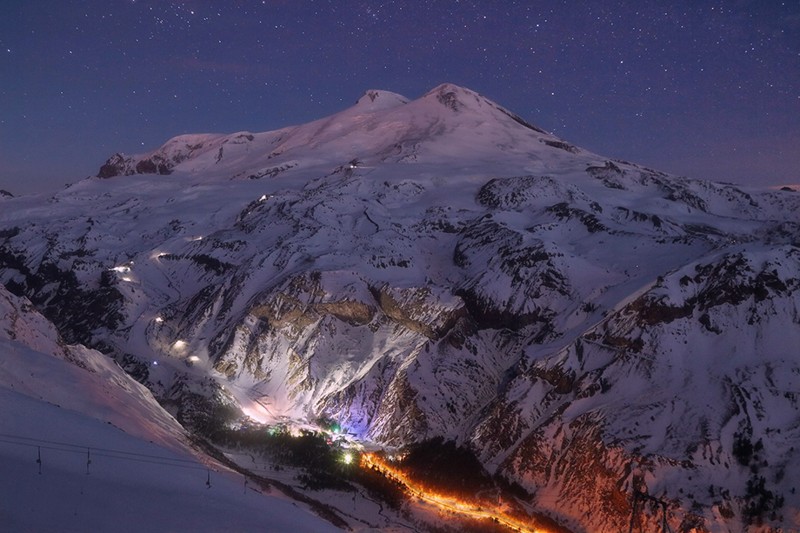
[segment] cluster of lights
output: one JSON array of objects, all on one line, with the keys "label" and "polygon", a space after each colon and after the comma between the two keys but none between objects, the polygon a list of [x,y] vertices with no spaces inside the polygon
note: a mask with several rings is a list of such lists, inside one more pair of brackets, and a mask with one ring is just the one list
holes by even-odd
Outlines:
[{"label": "cluster of lights", "polygon": [[[131,271],[131,267],[133,264],[132,260],[130,263],[113,267],[108,270],[121,274],[129,274]],[[133,278],[127,275],[120,276],[121,281],[130,282],[134,281]]]}]

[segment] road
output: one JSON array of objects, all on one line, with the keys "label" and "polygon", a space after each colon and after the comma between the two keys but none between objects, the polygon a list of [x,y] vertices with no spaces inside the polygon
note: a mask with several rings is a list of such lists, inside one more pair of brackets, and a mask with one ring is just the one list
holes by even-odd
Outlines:
[{"label": "road", "polygon": [[448,496],[428,492],[398,469],[394,467],[375,454],[367,453],[361,455],[362,467],[375,469],[388,478],[400,483],[405,489],[407,493],[441,510],[476,519],[485,519],[492,520],[514,531],[525,533],[549,533],[547,530],[533,526],[507,514],[502,509],[489,507],[485,504],[479,505]]}]

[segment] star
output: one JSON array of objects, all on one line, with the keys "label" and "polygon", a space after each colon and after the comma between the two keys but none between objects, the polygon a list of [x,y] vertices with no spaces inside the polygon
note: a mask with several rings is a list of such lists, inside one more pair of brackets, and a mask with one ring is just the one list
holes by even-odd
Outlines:
[{"label": "star", "polygon": [[[732,131],[748,131],[766,145],[770,139],[800,138],[800,118],[797,104],[800,70],[794,22],[800,15],[797,3],[760,3],[746,10],[735,4],[694,5],[666,10],[654,0],[621,9],[617,2],[592,2],[578,7],[530,2],[419,2],[411,10],[408,3],[354,0],[281,3],[252,0],[217,4],[183,1],[159,2],[85,0],[81,9],[31,2],[11,3],[0,20],[0,46],[3,87],[5,131],[21,131],[34,125],[52,136],[34,139],[14,134],[0,157],[0,177],[8,176],[29,190],[84,176],[108,157],[105,147],[134,152],[145,144],[151,150],[179,132],[263,131],[313,120],[336,112],[370,88],[388,89],[413,98],[448,80],[476,90],[532,122],[594,152],[638,162],[673,173],[730,181],[758,179],[792,181],[800,161],[788,148],[784,156],[756,164],[736,155],[737,166],[724,161],[721,148],[712,156],[705,148],[711,138],[730,143],[730,154],[746,154],[749,138],[732,136]],[[57,80],[64,94],[55,96],[43,79]],[[82,139],[82,150],[61,150],[75,138]],[[615,124],[612,135],[604,125]]]}]

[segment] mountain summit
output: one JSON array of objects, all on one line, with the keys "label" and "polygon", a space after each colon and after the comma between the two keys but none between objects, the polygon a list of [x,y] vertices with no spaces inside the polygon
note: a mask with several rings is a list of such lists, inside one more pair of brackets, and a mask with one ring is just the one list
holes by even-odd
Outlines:
[{"label": "mountain summit", "polygon": [[356,159],[366,165],[380,165],[409,162],[450,165],[454,156],[463,159],[466,164],[480,164],[493,159],[497,164],[523,165],[554,157],[547,155],[555,149],[577,154],[578,149],[538,128],[475,92],[450,84],[443,84],[413,102],[392,92],[370,90],[354,106],[336,114],[307,124],[264,133],[241,132],[228,135],[183,135],[172,139],[153,152],[135,156],[116,154],[103,165],[98,174],[101,178],[137,174],[169,174],[180,171],[234,174],[243,168],[256,171],[252,176],[277,174],[301,164],[296,154],[314,149],[315,157],[298,169],[310,170],[308,164],[336,165]]},{"label": "mountain summit", "polygon": [[351,438],[393,448],[440,437],[471,447],[488,471],[520,486],[520,497],[573,530],[619,531],[634,523],[644,528],[661,524],[663,510],[673,531],[797,529],[799,517],[800,362],[795,351],[800,344],[800,196],[791,190],[763,191],[680,177],[590,153],[546,132],[473,91],[445,83],[411,102],[393,93],[369,90],[353,107],[314,122],[262,133],[182,135],[146,155],[113,155],[97,174],[49,198],[6,198],[0,216],[0,280],[14,294],[27,296],[68,343],[82,343],[115,358],[190,430],[205,435],[246,423],[336,421]]}]

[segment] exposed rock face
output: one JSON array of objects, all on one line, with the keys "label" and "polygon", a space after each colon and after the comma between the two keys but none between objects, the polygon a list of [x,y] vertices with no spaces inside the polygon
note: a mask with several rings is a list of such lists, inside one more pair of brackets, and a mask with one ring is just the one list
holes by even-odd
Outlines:
[{"label": "exposed rock face", "polygon": [[[673,530],[738,530],[762,522],[764,530],[795,527],[800,503],[793,480],[800,478],[794,444],[800,422],[797,389],[800,367],[793,351],[800,343],[799,275],[800,196],[790,191],[746,192],[732,186],[678,178],[626,162],[608,160],[567,144],[470,90],[444,84],[414,102],[390,93],[370,91],[351,109],[312,123],[272,132],[179,136],[148,155],[111,157],[99,176],[129,176],[111,181],[86,180],[41,203],[17,197],[0,214],[0,281],[13,293],[27,296],[69,342],[82,342],[106,352],[147,386],[186,425],[202,431],[244,415],[264,420],[333,418],[357,437],[395,446],[440,436],[471,444],[488,468],[524,486],[534,501],[576,530],[624,530],[633,512],[632,493],[642,491],[665,502]],[[643,527],[660,523],[656,512],[647,508],[634,517]]]},{"label": "exposed rock face", "polygon": [[161,157],[157,155],[149,158],[136,161],[132,157],[117,153],[106,161],[101,167],[96,177],[103,178],[109,178],[117,176],[125,176],[135,174],[160,174],[165,175],[171,173],[172,164]]},{"label": "exposed rock face", "polygon": [[[800,250],[786,246],[755,255],[724,255],[711,264],[697,263],[675,271],[554,356],[535,361],[516,377],[489,417],[478,428],[476,435],[488,460],[532,490],[540,490],[543,506],[556,497],[555,509],[571,508],[576,523],[586,523],[594,510],[583,489],[588,483],[603,496],[608,531],[624,529],[632,511],[629,493],[636,487],[664,500],[684,524],[708,524],[697,510],[709,508],[752,525],[768,518],[793,522],[793,512],[781,495],[792,492],[793,483],[785,479],[787,464],[796,460],[793,442],[797,437],[798,401],[791,388],[799,371],[787,351],[800,340],[796,290],[800,287]],[[754,461],[748,452],[760,437],[760,457]],[[786,332],[784,339],[769,333],[776,327]],[[510,427],[514,430],[500,437],[498,427]],[[775,470],[761,470],[774,462]],[[658,516],[648,518],[656,525]]]},{"label": "exposed rock face", "polygon": [[105,179],[120,176],[128,176],[136,174],[150,174],[167,175],[172,173],[175,166],[201,152],[218,147],[218,156],[217,161],[222,158],[224,143],[240,144],[250,142],[254,139],[253,135],[245,133],[240,133],[226,138],[222,143],[210,135],[187,135],[176,137],[154,152],[141,156],[132,156],[116,153],[105,162],[98,171],[97,177]]}]

